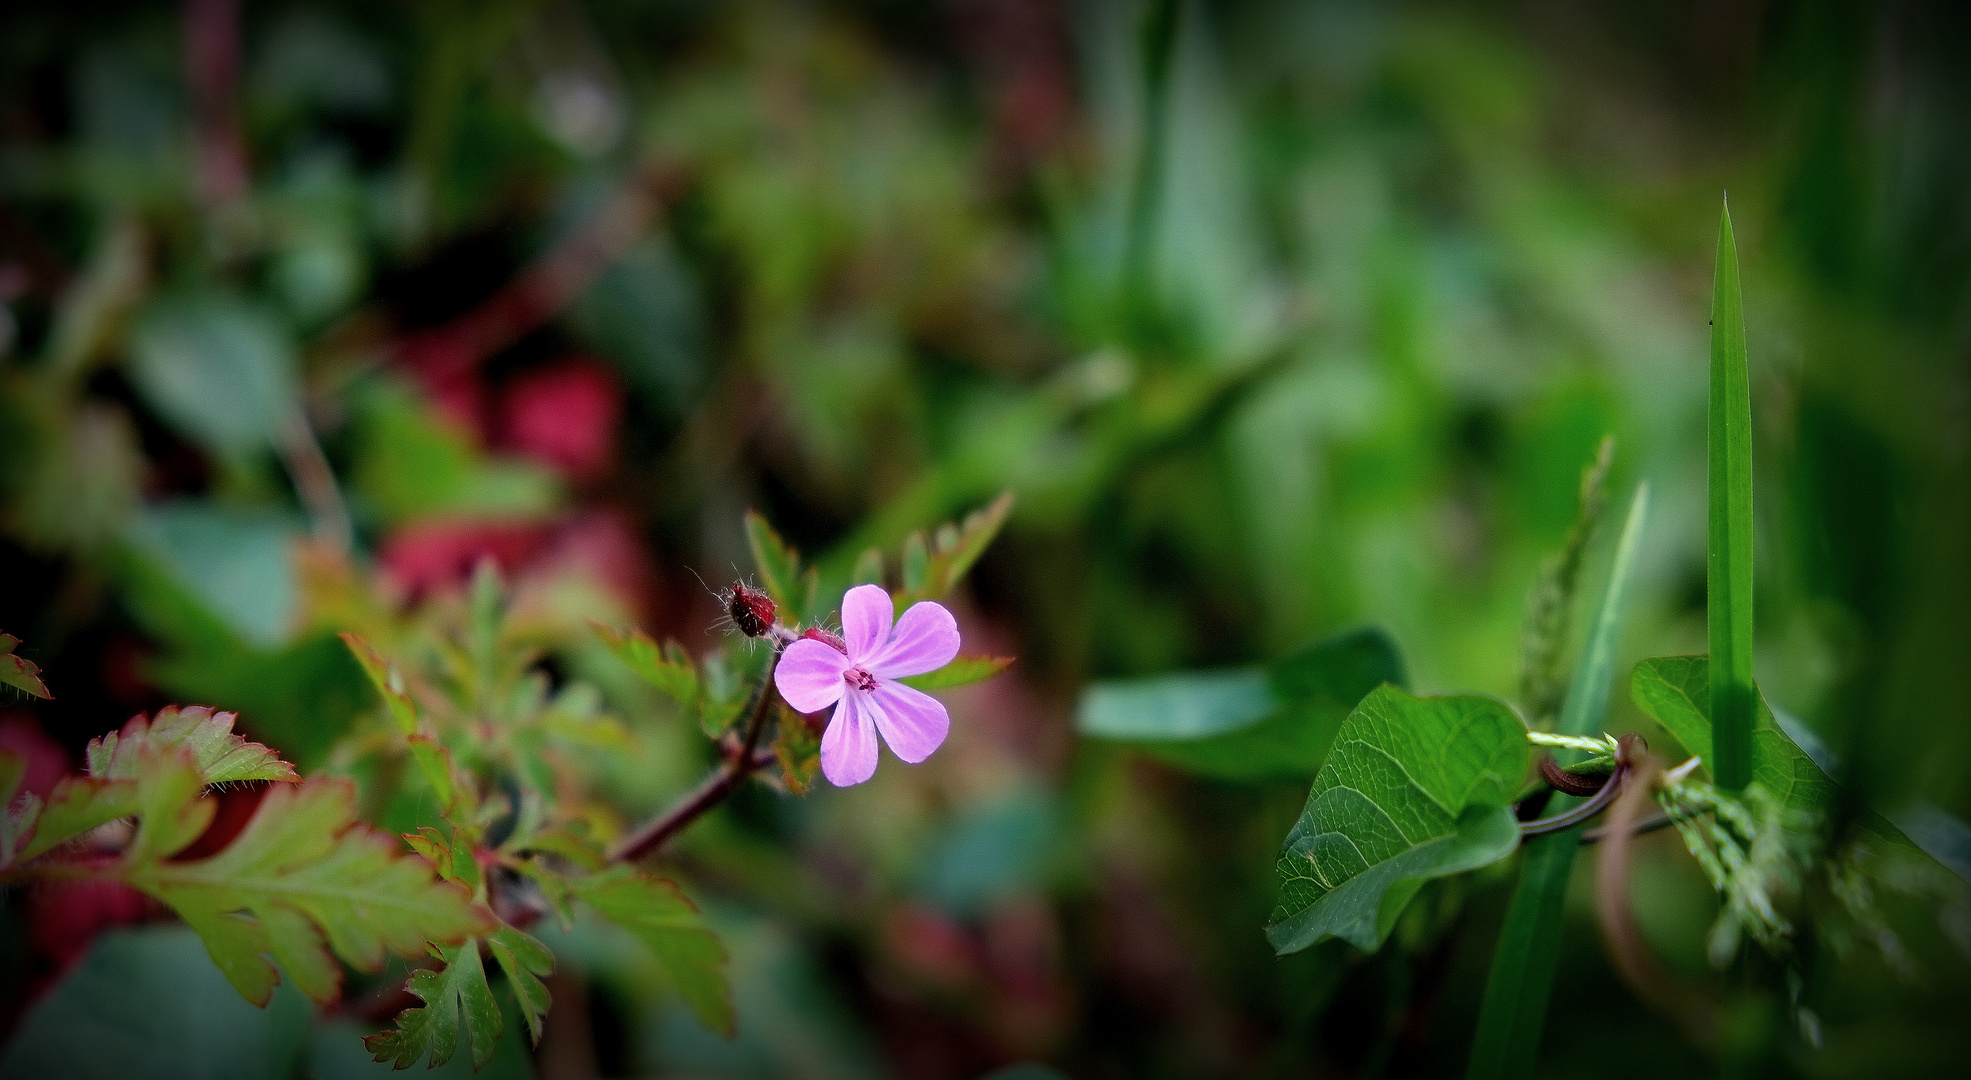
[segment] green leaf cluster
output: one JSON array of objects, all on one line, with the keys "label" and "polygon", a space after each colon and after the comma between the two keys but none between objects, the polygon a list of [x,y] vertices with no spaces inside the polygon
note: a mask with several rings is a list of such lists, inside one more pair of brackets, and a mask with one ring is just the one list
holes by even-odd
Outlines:
[{"label": "green leaf cluster", "polygon": [[[18,769],[7,780],[6,860],[0,864],[0,880],[111,880],[139,889],[168,905],[197,932],[214,962],[245,999],[265,1005],[284,971],[300,990],[320,1003],[334,1001],[341,991],[342,961],[360,970],[380,970],[386,955],[418,956],[434,943],[448,945],[491,925],[491,915],[465,890],[434,878],[426,862],[403,854],[395,842],[357,822],[354,786],[338,780],[300,781],[269,749],[231,734],[232,714],[204,708],[172,708],[148,719],[141,717],[89,745],[87,775],[63,778],[42,808],[31,794],[12,800]],[[184,857],[214,821],[220,796],[207,790],[214,785],[269,781],[244,828],[214,853]],[[61,847],[102,824],[134,816],[134,836],[113,861],[67,858]]]}]

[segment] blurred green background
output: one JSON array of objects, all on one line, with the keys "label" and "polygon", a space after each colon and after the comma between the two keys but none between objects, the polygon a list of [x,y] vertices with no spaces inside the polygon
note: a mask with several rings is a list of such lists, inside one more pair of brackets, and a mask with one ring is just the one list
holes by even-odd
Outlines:
[{"label": "blurred green background", "polygon": [[[801,549],[838,564],[1013,491],[1015,514],[955,602],[968,649],[1019,656],[1008,675],[951,695],[952,741],[920,769],[887,759],[872,784],[795,799],[755,789],[697,829],[670,862],[729,937],[742,1033],[730,1044],[704,1033],[599,931],[567,939],[547,1041],[497,1059],[509,1074],[969,1078],[1029,1060],[1077,1077],[1438,1075],[1461,1070],[1511,869],[1431,885],[1380,955],[1333,943],[1276,961],[1259,932],[1273,903],[1272,861],[1306,784],[1211,782],[1073,735],[1074,704],[1090,680],[1268,661],[1352,625],[1386,627],[1418,688],[1515,695],[1527,588],[1574,518],[1580,469],[1613,433],[1617,499],[1645,478],[1655,492],[1623,658],[1703,651],[1706,323],[1719,198],[1729,191],[1744,273],[1757,441],[1758,675],[1769,697],[1838,749],[1863,800],[1971,816],[1971,720],[1956,678],[1967,654],[1971,312],[1971,17],[1956,3],[1047,3],[1036,0],[719,4],[688,0],[290,4],[193,1],[10,5],[0,25],[0,623],[46,671],[54,702],[4,701],[0,737],[54,762],[133,713],[176,700],[240,709],[243,729],[315,769],[370,696],[339,642],[326,577],[352,572],[399,603],[456,588],[481,554],[496,558],[553,647],[551,668],[593,677],[639,737],[605,795],[632,818],[695,782],[712,751],[595,656],[582,621],[634,622],[702,649],[718,611],[707,591],[750,569],[740,515],[758,507]],[[75,959],[113,916],[45,912],[24,896],[4,909],[4,1023],[53,992],[129,1009],[211,995],[209,1045],[242,1047],[233,1076],[366,1073],[351,1020],[244,1009],[167,928],[119,929]],[[1812,968],[1826,1045],[1811,1051],[1773,1020],[1771,973],[1736,972],[1745,1075],[1954,1075],[1971,975],[1935,927],[1911,941],[1920,977],[1830,958]],[[1604,963],[1578,880],[1541,1067],[1551,1075],[1676,1075],[1717,1066],[1634,1000]],[[1672,835],[1655,836],[1635,871],[1642,929],[1671,966],[1697,979],[1715,900]],[[1647,724],[1618,691],[1613,723]]]}]

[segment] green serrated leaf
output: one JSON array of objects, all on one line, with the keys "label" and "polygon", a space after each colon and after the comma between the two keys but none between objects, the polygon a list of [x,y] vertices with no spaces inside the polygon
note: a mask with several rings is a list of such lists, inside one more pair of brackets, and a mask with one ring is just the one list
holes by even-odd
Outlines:
[{"label": "green serrated leaf", "polygon": [[675,884],[636,873],[630,867],[619,867],[572,882],[577,895],[604,917],[638,937],[655,954],[681,996],[706,1027],[728,1036],[734,1032],[735,1018],[730,989],[725,975],[726,953],[698,911]]},{"label": "green serrated leaf", "polygon": [[[1540,1042],[1558,959],[1562,906],[1579,841],[1580,828],[1531,839],[1489,972],[1468,1071],[1468,1080],[1499,1080],[1530,1075]],[[1588,737],[1601,731],[1615,664],[1614,654],[1648,509],[1648,487],[1642,484],[1632,500],[1599,608],[1560,711],[1560,734]],[[1577,800],[1557,793],[1548,804],[1548,813],[1564,811]]]},{"label": "green serrated leaf", "polygon": [[402,732],[408,735],[416,732],[418,715],[416,705],[404,690],[401,674],[366,641],[352,632],[343,632],[340,636],[379,692],[390,714]]},{"label": "green serrated leaf", "polygon": [[361,970],[379,970],[387,954],[422,956],[429,943],[450,944],[492,928],[492,916],[457,885],[437,880],[424,860],[401,855],[392,839],[356,822],[355,787],[340,780],[312,780],[299,786],[270,788],[241,834],[215,856],[190,862],[164,862],[168,844],[140,852],[144,830],[151,828],[152,802],[140,791],[143,819],[127,875],[128,883],[170,905],[206,942],[211,955],[247,999],[263,1004],[277,980],[269,953],[312,999],[331,1002],[339,992],[340,972],[326,950]]},{"label": "green serrated leaf", "polygon": [[1756,691],[1753,684],[1753,490],[1751,414],[1747,351],[1737,257],[1728,207],[1721,212],[1712,309],[1708,443],[1709,528],[1707,558],[1707,607],[1710,653],[1722,675],[1710,682],[1711,714],[1717,718],[1715,754],[1707,758],[1719,788],[1736,793],[1754,778]]},{"label": "green serrated leaf", "polygon": [[[933,550],[923,555],[921,538],[917,538],[916,552],[907,544],[904,554],[905,588],[895,599],[899,611],[918,601],[939,599],[955,587],[1000,531],[1014,504],[1012,492],[1006,492],[984,507],[967,516],[961,524],[946,524],[939,528]],[[921,569],[913,570],[913,562],[921,558]]]},{"label": "green serrated leaf", "polygon": [[441,970],[420,970],[412,974],[406,988],[426,1005],[403,1010],[396,1018],[396,1028],[364,1038],[365,1047],[378,1062],[391,1061],[395,1070],[407,1069],[429,1053],[428,1068],[444,1065],[456,1053],[462,1025],[469,1042],[475,1071],[489,1062],[505,1023],[489,987],[479,953],[479,939],[472,938],[455,947],[437,950],[444,965]]},{"label": "green serrated leaf", "polygon": [[803,574],[799,553],[782,539],[760,513],[749,510],[744,519],[745,530],[762,586],[780,610],[782,622],[798,623],[818,615],[812,609],[817,578],[813,567]]},{"label": "green serrated leaf", "polygon": [[135,717],[118,730],[91,741],[85,751],[90,776],[111,780],[136,778],[146,757],[181,747],[192,754],[201,783],[206,785],[259,780],[293,783],[300,781],[292,765],[280,759],[275,751],[259,743],[249,742],[231,732],[237,715],[203,706],[186,707],[168,706],[151,718]]},{"label": "green serrated leaf", "polygon": [[70,776],[58,782],[33,824],[33,836],[18,853],[16,862],[26,863],[54,848],[108,822],[137,812],[136,783],[130,780],[112,781]]},{"label": "green serrated leaf", "polygon": [[1014,658],[983,655],[958,656],[942,668],[921,675],[905,677],[898,680],[920,690],[930,691],[971,684],[991,677],[1004,670],[1014,662]]},{"label": "green serrated leaf", "polygon": [[660,649],[654,640],[638,629],[625,634],[599,623],[592,623],[594,630],[611,652],[625,662],[635,674],[687,709],[695,708],[699,705],[700,683],[696,666],[680,645],[669,641]]},{"label": "green serrated leaf", "polygon": [[1119,740],[1148,755],[1191,772],[1227,779],[1246,780],[1311,777],[1317,773],[1343,720],[1363,697],[1383,682],[1401,686],[1406,679],[1400,657],[1386,634],[1374,628],[1360,628],[1325,638],[1270,666],[1096,684],[1083,694],[1076,727],[1085,736]]},{"label": "green serrated leaf", "polygon": [[0,632],[0,684],[11,686],[39,698],[52,700],[52,696],[39,676],[40,670],[37,664],[14,653],[20,639],[10,634]]},{"label": "green serrated leaf", "polygon": [[551,994],[538,976],[553,974],[554,958],[550,950],[537,940],[512,926],[503,924],[489,940],[489,949],[506,975],[527,1025],[532,1043],[538,1044],[544,1019],[551,1005]]},{"label": "green serrated leaf", "polygon": [[1509,804],[1529,766],[1525,727],[1502,702],[1476,695],[1415,696],[1387,684],[1369,694],[1345,720],[1316,779],[1302,816],[1287,837],[1277,869],[1282,879],[1282,902],[1266,935],[1280,955],[1297,951],[1333,935],[1366,950],[1377,949],[1407,898],[1422,881],[1483,866],[1509,855],[1518,847],[1518,829]]}]

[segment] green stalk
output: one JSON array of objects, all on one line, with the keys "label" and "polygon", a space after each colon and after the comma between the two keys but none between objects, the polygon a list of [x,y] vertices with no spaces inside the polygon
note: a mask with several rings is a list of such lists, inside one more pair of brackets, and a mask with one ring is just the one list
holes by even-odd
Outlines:
[{"label": "green stalk", "polygon": [[1751,779],[1751,754],[1755,707],[1752,650],[1753,628],[1753,570],[1752,451],[1748,364],[1735,242],[1727,205],[1720,219],[1712,313],[1708,435],[1709,485],[1707,579],[1713,760],[1709,764],[1718,788],[1739,792]]},{"label": "green stalk", "polygon": [[1132,319],[1140,318],[1153,293],[1155,230],[1166,154],[1171,73],[1180,15],[1180,0],[1149,0],[1142,31],[1143,123],[1126,226],[1123,274],[1124,301]]},{"label": "green stalk", "polygon": [[[1538,1047],[1557,964],[1564,898],[1581,832],[1581,827],[1528,840],[1522,872],[1511,901],[1487,983],[1467,1075],[1469,1080],[1502,1080],[1530,1075]],[[1639,485],[1626,518],[1597,615],[1576,666],[1559,721],[1559,734],[1582,736],[1597,735],[1605,713],[1623,612],[1648,506],[1648,486]],[[1579,801],[1557,793],[1549,804],[1549,812],[1558,813]]]}]

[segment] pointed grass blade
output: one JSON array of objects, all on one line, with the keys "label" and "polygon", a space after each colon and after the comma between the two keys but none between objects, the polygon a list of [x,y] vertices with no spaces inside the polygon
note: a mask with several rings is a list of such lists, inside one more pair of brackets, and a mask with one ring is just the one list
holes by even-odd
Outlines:
[{"label": "pointed grass blade", "polygon": [[[1577,828],[1528,840],[1520,878],[1507,914],[1487,984],[1467,1075],[1468,1080],[1503,1080],[1531,1075],[1556,971],[1565,894],[1581,831]],[[1623,612],[1648,506],[1647,484],[1636,491],[1621,535],[1599,610],[1578,662],[1561,714],[1560,730],[1564,735],[1595,735],[1605,713]],[[1557,794],[1548,807],[1556,813],[1576,800]]]},{"label": "pointed grass blade", "polygon": [[1715,747],[1711,768],[1720,789],[1739,791],[1750,781],[1755,702],[1752,655],[1753,597],[1752,441],[1747,352],[1735,241],[1727,206],[1720,219],[1712,310],[1708,438],[1709,486],[1707,572],[1709,643],[1713,674],[1711,689]]}]

